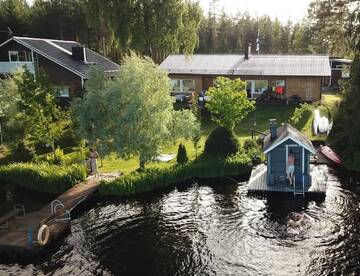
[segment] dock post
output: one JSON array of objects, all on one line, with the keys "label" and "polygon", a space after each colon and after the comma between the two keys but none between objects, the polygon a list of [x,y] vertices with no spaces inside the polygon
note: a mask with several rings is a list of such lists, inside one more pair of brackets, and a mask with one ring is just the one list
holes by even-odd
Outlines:
[{"label": "dock post", "polygon": [[30,226],[28,230],[28,244],[27,244],[29,249],[32,249],[33,247],[33,230],[31,226]]}]

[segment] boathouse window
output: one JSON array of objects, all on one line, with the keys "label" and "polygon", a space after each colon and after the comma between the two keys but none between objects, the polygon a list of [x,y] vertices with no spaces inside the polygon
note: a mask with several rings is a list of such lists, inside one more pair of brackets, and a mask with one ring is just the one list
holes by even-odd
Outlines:
[{"label": "boathouse window", "polygon": [[171,92],[191,92],[195,91],[195,80],[191,79],[171,79]]}]

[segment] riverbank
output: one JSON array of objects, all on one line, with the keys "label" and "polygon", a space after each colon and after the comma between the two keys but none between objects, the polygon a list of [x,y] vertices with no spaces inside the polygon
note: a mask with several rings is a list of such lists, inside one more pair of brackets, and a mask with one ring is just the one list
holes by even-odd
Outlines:
[{"label": "riverbank", "polygon": [[245,176],[250,174],[252,166],[250,156],[243,154],[224,159],[208,158],[202,157],[183,165],[174,165],[168,168],[164,168],[148,169],[142,172],[135,172],[125,176],[116,179],[112,181],[101,181],[99,189],[100,193],[105,196],[112,196],[125,197],[151,191],[161,188],[175,186],[176,184],[191,180],[202,179],[220,178],[228,176]]},{"label": "riverbank", "polygon": [[26,188],[46,194],[56,195],[65,192],[77,183],[85,180],[87,173],[85,167],[80,164],[76,164],[65,166],[50,165],[46,163],[14,163],[0,167],[0,182]]}]

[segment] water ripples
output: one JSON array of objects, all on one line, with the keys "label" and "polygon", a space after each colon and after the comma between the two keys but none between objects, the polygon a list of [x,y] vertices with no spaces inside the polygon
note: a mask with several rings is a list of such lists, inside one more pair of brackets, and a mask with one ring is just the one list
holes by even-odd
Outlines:
[{"label": "water ripples", "polygon": [[[323,172],[327,177],[327,195],[324,201],[311,201],[289,196],[277,196],[259,199],[248,197],[246,193],[246,183],[220,183],[208,185],[195,184],[159,194],[124,201],[100,202],[95,207],[88,209],[72,221],[71,234],[50,252],[35,263],[24,265],[0,265],[0,273],[19,275],[23,274],[88,275],[125,275],[129,274],[166,275],[304,275],[357,274],[360,270],[360,246],[358,242],[360,229],[360,187],[344,178],[336,176],[328,167],[322,167]],[[302,224],[293,224],[290,220],[294,213],[302,215],[304,219]]]}]

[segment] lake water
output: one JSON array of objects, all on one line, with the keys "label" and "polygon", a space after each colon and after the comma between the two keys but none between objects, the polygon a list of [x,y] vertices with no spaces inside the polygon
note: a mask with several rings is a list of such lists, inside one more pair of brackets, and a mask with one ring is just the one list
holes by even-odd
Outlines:
[{"label": "lake water", "polygon": [[[237,184],[231,181],[208,184],[191,184],[129,200],[103,201],[95,201],[78,210],[71,224],[71,232],[36,261],[29,264],[0,264],[0,275],[152,275],[333,275],[360,275],[360,245],[359,241],[360,225],[360,184],[350,178],[336,176],[329,168],[326,200],[318,201],[295,199],[291,196],[282,197],[256,198],[247,196],[246,183]],[[304,225],[294,231],[286,226],[290,212],[305,213],[307,218]]]}]

